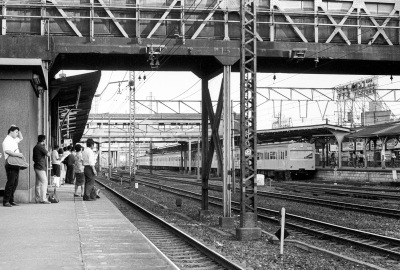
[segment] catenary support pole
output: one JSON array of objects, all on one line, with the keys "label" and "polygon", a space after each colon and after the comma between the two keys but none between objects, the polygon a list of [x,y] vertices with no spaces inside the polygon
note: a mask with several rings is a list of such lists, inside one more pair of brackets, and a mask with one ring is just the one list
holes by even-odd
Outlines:
[{"label": "catenary support pole", "polygon": [[241,199],[240,228],[237,228],[236,235],[239,240],[252,240],[261,238],[261,230],[257,225],[257,184],[256,180],[257,168],[257,81],[257,30],[256,7],[256,0],[241,0],[240,14],[241,30],[240,69],[240,144],[241,175],[240,179],[241,183]]}]

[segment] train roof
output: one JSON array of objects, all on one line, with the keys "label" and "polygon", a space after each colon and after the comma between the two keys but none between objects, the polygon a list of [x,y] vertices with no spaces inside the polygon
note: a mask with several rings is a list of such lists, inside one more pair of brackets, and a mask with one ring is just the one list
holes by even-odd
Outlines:
[{"label": "train roof", "polygon": [[340,132],[341,133],[346,133],[350,134],[351,130],[350,128],[333,125],[327,124],[323,124],[319,125],[315,125],[296,127],[292,127],[276,129],[264,130],[258,130],[258,141],[263,144],[266,143],[280,142],[295,141],[304,140],[309,141],[313,138],[318,137],[335,137],[334,133]]}]

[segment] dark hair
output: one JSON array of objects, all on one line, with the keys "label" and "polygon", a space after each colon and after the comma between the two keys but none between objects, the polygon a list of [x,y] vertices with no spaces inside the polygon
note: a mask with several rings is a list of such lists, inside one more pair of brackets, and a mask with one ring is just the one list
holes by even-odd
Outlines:
[{"label": "dark hair", "polygon": [[80,152],[82,149],[81,145],[77,144],[76,144],[74,148],[76,152]]},{"label": "dark hair", "polygon": [[59,148],[61,149],[58,149],[58,154],[62,155],[64,153],[63,149]]},{"label": "dark hair", "polygon": [[38,138],[38,142],[44,142],[45,140],[45,135],[39,135]]},{"label": "dark hair", "polygon": [[87,139],[86,143],[87,147],[90,147],[94,145],[94,140],[90,138],[88,139]]},{"label": "dark hair", "polygon": [[20,130],[19,127],[13,126],[11,126],[8,131],[8,134],[10,134],[10,132],[14,132],[16,130],[20,131],[18,130]]},{"label": "dark hair", "polygon": [[54,149],[56,150],[60,147],[58,145],[54,145]]},{"label": "dark hair", "polygon": [[67,149],[67,147],[63,147],[63,151],[66,151]]},{"label": "dark hair", "polygon": [[70,145],[68,145],[67,148],[68,151],[72,149],[72,146]]}]

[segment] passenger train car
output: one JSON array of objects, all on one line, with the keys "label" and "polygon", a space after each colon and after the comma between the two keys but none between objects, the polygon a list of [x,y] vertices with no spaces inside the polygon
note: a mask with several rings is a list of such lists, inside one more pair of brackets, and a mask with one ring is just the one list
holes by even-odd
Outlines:
[{"label": "passenger train car", "polygon": [[[305,143],[287,142],[289,143],[282,143],[259,145],[257,151],[257,169],[259,174],[263,174],[268,177],[282,177],[289,178],[288,173],[290,173],[290,177],[306,175],[304,176],[311,176],[315,171],[315,144]],[[181,153],[179,152],[167,152],[163,154],[154,154],[152,160],[152,167],[155,169],[161,169],[178,170],[182,166]],[[143,168],[148,168],[150,165],[150,156],[146,155],[138,158],[138,165]],[[197,153],[193,151],[192,156],[191,164],[192,170],[198,166],[201,167],[201,158],[197,159]],[[235,169],[237,175],[239,175],[240,154],[238,148],[236,148],[234,157]],[[217,164],[216,155],[214,155],[211,168],[213,173],[217,171]],[[285,176],[281,175],[285,173],[287,174]]]}]

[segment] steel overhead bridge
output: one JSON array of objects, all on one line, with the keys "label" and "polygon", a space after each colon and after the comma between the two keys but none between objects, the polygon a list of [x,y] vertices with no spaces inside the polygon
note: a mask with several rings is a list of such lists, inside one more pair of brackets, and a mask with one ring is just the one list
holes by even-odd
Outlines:
[{"label": "steel overhead bridge", "polygon": [[[20,0],[16,1],[0,1],[1,15],[0,58],[39,58],[50,63],[50,78],[62,69],[119,70],[148,70],[191,71],[204,79],[219,73],[224,65],[231,65],[234,72],[239,70],[240,36],[239,0],[166,1],[156,0],[85,0],[40,0],[34,1]],[[355,74],[400,74],[399,62],[400,58],[400,23],[399,19],[400,0],[338,0],[332,1],[314,0],[310,1],[292,0],[259,0],[257,8],[257,59],[259,72],[289,72]]]}]

